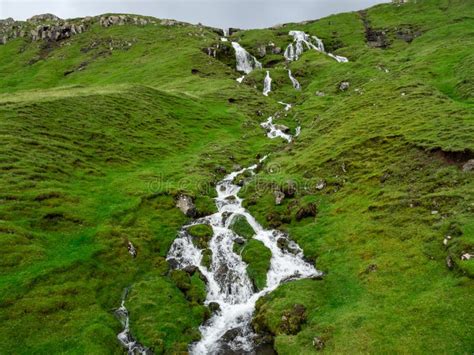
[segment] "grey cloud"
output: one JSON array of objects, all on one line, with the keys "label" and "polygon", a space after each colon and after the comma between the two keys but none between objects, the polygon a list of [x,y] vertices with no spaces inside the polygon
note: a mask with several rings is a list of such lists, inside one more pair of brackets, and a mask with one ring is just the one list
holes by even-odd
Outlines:
[{"label": "grey cloud", "polygon": [[243,1],[229,0],[129,0],[124,1],[110,0],[101,1],[81,0],[0,0],[0,18],[11,17],[23,20],[33,15],[48,12],[53,13],[63,18],[81,17],[111,12],[118,13],[130,13],[153,16],[160,18],[171,18],[193,23],[200,22],[207,25],[219,27],[262,28],[281,23],[317,19],[335,13],[358,10],[383,2],[376,0],[281,0],[274,1],[270,0]]}]

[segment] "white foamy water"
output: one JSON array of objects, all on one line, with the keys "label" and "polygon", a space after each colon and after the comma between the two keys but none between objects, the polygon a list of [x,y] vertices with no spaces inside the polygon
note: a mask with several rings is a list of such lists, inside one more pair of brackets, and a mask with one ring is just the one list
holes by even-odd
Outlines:
[{"label": "white foamy water", "polygon": [[259,61],[236,42],[232,42],[232,45],[235,51],[237,64],[236,67],[237,70],[246,73],[244,74],[248,74],[256,69],[262,69],[262,65]]},{"label": "white foamy water", "polygon": [[266,78],[265,76],[264,82],[263,95],[268,96],[268,95],[271,91],[271,87],[272,79],[270,76],[270,72],[268,71],[266,71]]},{"label": "white foamy water", "polygon": [[[258,163],[225,176],[216,186],[217,196],[215,200],[218,212],[212,215],[201,218],[188,225],[183,226],[171,247],[167,257],[169,263],[181,269],[191,266],[196,266],[206,279],[207,292],[206,303],[217,303],[220,307],[207,322],[200,327],[202,337],[200,341],[192,344],[189,349],[190,353],[199,355],[229,352],[244,354],[254,352],[254,340],[256,336],[251,326],[251,322],[257,300],[261,297],[271,292],[284,282],[297,279],[316,277],[322,275],[314,266],[304,260],[303,252],[300,247],[285,234],[277,230],[265,230],[242,205],[242,200],[238,195],[241,187],[233,183],[234,178],[245,172],[255,173]],[[230,228],[233,219],[239,215],[245,218],[254,231],[253,238],[262,242],[271,252],[270,268],[267,273],[266,286],[262,291],[256,291],[246,271],[247,265],[238,254],[234,253],[234,244],[238,236]],[[327,54],[339,62],[347,62],[347,58],[324,52],[324,44],[315,36],[311,37],[300,31],[291,31],[290,35],[294,36],[294,43],[288,46],[284,53],[286,60],[297,60],[305,49],[314,49]],[[194,245],[192,237],[186,230],[192,225],[205,223],[211,226],[214,234],[208,246],[212,253],[212,260],[209,267],[203,266],[203,251]],[[123,331],[116,336],[130,354],[145,354],[150,351],[135,340],[130,332],[128,311],[125,307],[125,295],[122,300],[121,306],[116,312],[123,326]],[[253,70],[262,68],[260,63],[236,42],[231,42],[236,52],[237,69],[247,74]],[[273,116],[260,124],[266,131],[269,138],[281,137],[289,142],[301,133],[301,126],[297,126],[295,136],[285,133],[287,127],[273,124]],[[271,78],[268,70],[264,84],[264,96],[271,91]],[[289,69],[288,74],[295,88],[301,88]],[[288,112],[292,105],[280,101]],[[241,83],[245,75],[236,80]],[[265,157],[259,161],[260,165],[266,158]],[[283,249],[278,246],[287,245]],[[283,243],[278,242],[283,238]]]},{"label": "white foamy water", "polygon": [[[217,184],[216,190],[218,196],[215,200],[218,212],[210,216],[196,220],[193,224],[204,223],[209,224],[213,230],[213,236],[209,244],[212,254],[210,269],[202,265],[202,252],[192,242],[192,238],[187,232],[187,226],[183,227],[171,248],[167,259],[177,265],[181,269],[191,265],[196,266],[207,279],[207,294],[206,303],[217,302],[220,306],[220,310],[200,328],[202,339],[190,347],[190,354],[216,354],[225,350],[241,353],[249,353],[253,352],[255,335],[251,326],[251,322],[257,300],[275,289],[283,282],[296,279],[315,277],[321,274],[313,266],[304,260],[302,250],[282,232],[275,230],[265,230],[242,205],[242,200],[238,195],[241,187],[232,183],[235,177],[245,172],[249,172],[253,174],[258,164],[229,174]],[[266,286],[263,290],[257,292],[247,274],[246,265],[238,254],[234,253],[233,248],[234,240],[239,237],[228,227],[237,215],[244,216],[255,233],[253,238],[262,242],[272,253]],[[278,245],[279,238],[284,238],[288,244],[288,248],[282,250]],[[291,135],[283,135],[287,140],[291,141]],[[263,163],[264,157],[259,163]]]},{"label": "white foamy water", "polygon": [[139,354],[143,355],[152,354],[150,350],[142,345],[134,338],[130,332],[129,321],[129,314],[127,309],[125,306],[125,301],[128,291],[129,290],[125,290],[122,298],[121,305],[115,312],[116,315],[123,327],[123,329],[117,336],[117,338],[122,345],[128,352],[128,354]]},{"label": "white foamy water", "polygon": [[261,127],[265,129],[267,132],[267,137],[271,139],[277,138],[280,137],[284,139],[289,143],[291,142],[293,137],[289,134],[283,132],[279,127],[279,125],[275,125],[273,122],[273,117],[271,116],[267,119],[268,120],[261,123]]},{"label": "white foamy water", "polygon": [[309,50],[313,49],[325,54],[339,62],[344,63],[348,62],[348,59],[344,57],[335,55],[331,53],[327,53],[322,40],[315,36],[311,36],[302,31],[293,30],[288,33],[294,38],[294,42],[289,44],[286,49],[284,53],[284,57],[289,61],[294,61],[298,60],[301,55],[305,50]]},{"label": "white foamy water", "polygon": [[297,80],[297,79],[292,76],[292,74],[291,70],[288,70],[288,74],[293,86],[296,90],[300,90],[301,89],[301,85],[300,84]]}]

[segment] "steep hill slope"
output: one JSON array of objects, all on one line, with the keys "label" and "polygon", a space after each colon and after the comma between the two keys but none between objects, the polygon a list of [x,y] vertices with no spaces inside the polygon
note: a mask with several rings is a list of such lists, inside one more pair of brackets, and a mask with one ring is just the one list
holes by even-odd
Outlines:
[{"label": "steep hill slope", "polygon": [[[115,25],[103,22],[112,15],[88,20],[86,30],[58,41],[17,38],[0,47],[0,131],[2,136],[0,202],[0,353],[123,353],[116,336],[123,328],[114,315],[125,288],[130,288],[126,300],[133,336],[156,353],[183,353],[199,336],[198,326],[211,315],[205,304],[205,284],[200,277],[172,273],[165,258],[179,228],[190,220],[175,207],[176,198],[183,194],[193,197],[199,216],[214,212],[214,184],[228,172],[255,163],[258,157],[271,153],[256,177],[244,180],[244,204],[262,225],[288,232],[320,270],[326,273],[323,280],[290,281],[259,301],[252,326],[267,336],[277,353],[351,353],[355,352],[468,353],[474,351],[472,310],[474,237],[474,163],[474,86],[474,5],[466,0],[420,0],[415,3],[380,5],[362,12],[336,15],[313,22],[231,33],[230,40],[237,41],[262,62],[264,69],[252,71],[239,85],[233,49],[215,29],[149,18]],[[288,31],[300,30],[322,39],[328,52],[347,57],[350,63],[341,63],[315,50],[305,51],[297,61],[286,62],[282,52],[293,40]],[[250,242],[241,254],[257,287],[264,283],[269,251]],[[302,133],[292,142],[266,139],[259,124],[271,115],[293,133],[300,124]],[[273,80],[269,97],[261,95],[267,69]],[[301,84],[301,90],[294,90],[287,68]],[[286,194],[281,204],[275,204],[275,190]],[[310,205],[318,208],[316,217],[304,212]],[[294,108],[286,112],[278,101],[290,102]],[[138,250],[135,258],[129,254],[129,242]],[[245,224],[235,231],[245,237]]]}]

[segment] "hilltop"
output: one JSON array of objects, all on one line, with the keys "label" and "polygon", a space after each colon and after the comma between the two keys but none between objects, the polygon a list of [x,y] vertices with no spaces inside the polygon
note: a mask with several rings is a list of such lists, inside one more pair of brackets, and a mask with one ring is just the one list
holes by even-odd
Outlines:
[{"label": "hilltop", "polygon": [[[263,226],[288,233],[304,251],[305,258],[325,274],[320,280],[305,279],[288,282],[258,301],[252,325],[276,353],[468,353],[473,351],[474,197],[474,6],[467,0],[422,0],[400,4],[382,4],[363,11],[340,14],[305,23],[285,24],[262,30],[231,30],[224,42],[222,29],[121,13],[65,21],[49,14],[22,21],[0,20],[0,131],[2,135],[0,201],[0,353],[123,353],[117,335],[123,328],[115,314],[125,292],[132,336],[157,353],[185,353],[190,343],[200,338],[198,328],[213,312],[205,304],[205,280],[195,271],[188,273],[173,270],[165,258],[181,227],[196,217],[214,214],[215,184],[231,171],[258,163],[263,156],[269,155],[252,176],[241,177],[243,204]],[[271,254],[258,240],[248,240],[240,251],[256,289],[263,288]],[[343,64],[317,50],[305,50],[297,60],[288,61],[284,55],[295,29],[322,39],[326,52],[349,59]],[[239,82],[233,41],[237,42],[261,63],[264,70],[253,70]],[[302,132],[289,143],[283,139],[268,139],[261,124],[270,116],[291,135]],[[185,195],[196,207],[187,217],[175,205]],[[271,93],[262,95],[267,70],[272,79]],[[246,239],[251,237],[244,222],[234,230]],[[289,77],[288,68],[302,87],[298,91]],[[196,235],[205,239],[207,230],[198,230]],[[289,112],[279,101],[293,105]]]}]

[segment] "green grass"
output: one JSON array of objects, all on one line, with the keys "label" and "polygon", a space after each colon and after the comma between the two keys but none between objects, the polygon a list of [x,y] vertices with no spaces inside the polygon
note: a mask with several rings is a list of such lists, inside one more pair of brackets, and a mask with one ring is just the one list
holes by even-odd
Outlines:
[{"label": "green grass", "polygon": [[[293,40],[287,34],[290,29],[301,29],[322,38],[330,51],[348,57],[351,63],[341,64],[317,52],[307,52],[289,67],[304,89],[298,92],[292,88],[280,56],[268,55],[260,60],[269,68],[275,84],[269,98],[261,96],[264,71],[252,72],[241,86],[234,81],[238,73],[221,61],[211,58],[201,50],[219,41],[217,34],[198,26],[118,26],[104,29],[95,24],[90,30],[50,48],[18,39],[0,47],[0,203],[0,353],[123,353],[116,336],[121,327],[113,313],[125,288],[131,288],[126,304],[130,312],[132,334],[157,353],[175,353],[187,350],[187,344],[199,338],[197,327],[210,315],[203,302],[205,285],[198,275],[170,272],[165,257],[179,229],[189,221],[175,206],[175,197],[182,192],[193,197],[200,214],[214,213],[215,184],[221,177],[216,171],[256,163],[256,154],[271,154],[259,173],[240,192],[246,206],[262,224],[286,231],[304,250],[306,257],[327,274],[323,281],[305,280],[286,283],[257,303],[256,325],[274,336],[277,353],[314,353],[313,337],[323,339],[326,353],[468,353],[473,351],[473,260],[460,260],[461,253],[474,253],[474,173],[461,171],[461,164],[474,153],[473,68],[474,8],[468,0],[421,0],[401,6],[382,4],[366,11],[372,27],[386,32],[392,42],[387,50],[368,47],[360,13],[341,14],[304,24],[290,24],[278,29],[242,31],[233,36],[252,52],[271,41],[283,49]],[[256,288],[264,288],[270,254],[245,223],[236,220],[234,231],[248,240],[240,251]],[[258,123],[278,110],[282,113],[274,120],[292,128],[302,125],[302,135],[291,144],[266,139]],[[281,318],[297,304],[306,307],[306,320],[298,334],[285,334]],[[298,185],[297,193],[275,207],[273,190],[290,179]],[[422,34],[409,44],[396,37],[397,28],[413,27]],[[296,221],[296,211],[311,202],[318,206],[318,216]],[[291,112],[283,113],[279,100],[295,104]],[[132,259],[127,250],[128,240],[137,248],[138,256]],[[350,81],[350,90],[341,93],[338,88],[341,81]],[[455,264],[451,271],[444,263],[449,255]],[[87,61],[85,69],[64,75]],[[446,247],[442,241],[447,235],[453,236]]]}]

